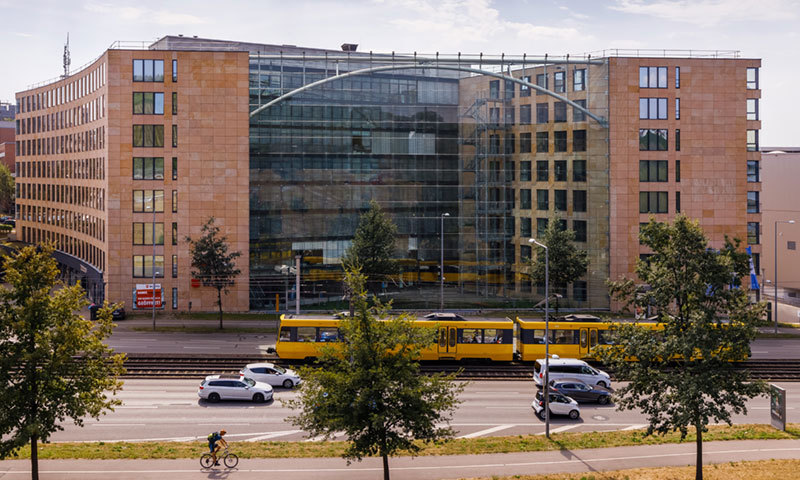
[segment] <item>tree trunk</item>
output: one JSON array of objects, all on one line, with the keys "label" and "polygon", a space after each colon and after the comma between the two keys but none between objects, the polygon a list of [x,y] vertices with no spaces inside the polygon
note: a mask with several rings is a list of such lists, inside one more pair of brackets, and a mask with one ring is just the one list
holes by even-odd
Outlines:
[{"label": "tree trunk", "polygon": [[38,460],[37,437],[32,435],[31,440],[31,475],[32,473],[31,480],[39,480],[38,471]]},{"label": "tree trunk", "polygon": [[219,317],[219,329],[223,329],[223,313],[221,299],[221,288],[217,288],[218,292],[218,297]]},{"label": "tree trunk", "polygon": [[390,480],[389,466],[388,461],[388,456],[385,454],[382,455],[384,474],[384,480]]},{"label": "tree trunk", "polygon": [[696,462],[696,480],[703,480],[703,465],[702,442],[702,426],[698,424],[695,425],[696,431],[696,455],[697,453]]}]

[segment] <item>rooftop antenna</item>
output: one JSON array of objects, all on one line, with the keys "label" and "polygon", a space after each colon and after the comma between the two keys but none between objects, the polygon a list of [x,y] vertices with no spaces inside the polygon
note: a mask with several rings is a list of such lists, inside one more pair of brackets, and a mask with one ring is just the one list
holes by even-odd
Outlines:
[{"label": "rooftop antenna", "polygon": [[71,62],[70,58],[69,43],[69,34],[68,32],[66,44],[64,45],[63,62],[64,72],[63,77],[65,78],[69,76],[69,70]]}]

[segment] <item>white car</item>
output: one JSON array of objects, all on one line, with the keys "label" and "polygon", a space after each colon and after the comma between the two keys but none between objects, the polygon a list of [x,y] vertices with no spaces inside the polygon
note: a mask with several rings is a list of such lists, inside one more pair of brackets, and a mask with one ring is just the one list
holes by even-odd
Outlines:
[{"label": "white car", "polygon": [[[577,402],[573,399],[557,392],[551,391],[549,395],[549,407],[551,415],[566,415],[573,419],[578,419],[580,416],[580,409]],[[539,419],[545,419],[544,398],[542,391],[538,391],[531,405]]]},{"label": "white car", "polygon": [[302,382],[298,374],[292,370],[281,367],[272,363],[254,363],[246,365],[240,372],[240,378],[251,378],[259,382],[266,383],[273,386],[281,386],[285,388],[290,389]]},{"label": "white car", "polygon": [[207,377],[200,385],[198,389],[198,396],[213,403],[223,400],[250,400],[257,403],[265,402],[273,399],[273,389],[269,384],[258,382],[250,378],[243,377],[241,378],[234,375],[212,375]]}]

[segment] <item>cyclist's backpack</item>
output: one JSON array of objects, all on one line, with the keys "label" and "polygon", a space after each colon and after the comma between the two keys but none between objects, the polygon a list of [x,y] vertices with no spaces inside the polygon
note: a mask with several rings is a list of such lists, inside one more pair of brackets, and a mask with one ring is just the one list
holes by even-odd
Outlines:
[{"label": "cyclist's backpack", "polygon": [[217,439],[220,438],[219,433],[217,432],[213,432],[207,436],[209,442]]}]

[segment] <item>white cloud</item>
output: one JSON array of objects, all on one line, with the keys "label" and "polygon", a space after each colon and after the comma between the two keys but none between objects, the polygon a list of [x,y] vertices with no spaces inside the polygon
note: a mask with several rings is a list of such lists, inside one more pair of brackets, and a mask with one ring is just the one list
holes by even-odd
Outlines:
[{"label": "white cloud", "polygon": [[153,10],[144,8],[130,7],[120,7],[115,5],[102,3],[88,3],[84,5],[84,9],[90,12],[108,15],[114,15],[121,19],[131,21],[137,21],[143,23],[153,23],[159,25],[169,26],[178,25],[192,25],[208,23],[205,19],[193,15],[181,13],[177,13],[166,10]]},{"label": "white cloud", "polygon": [[797,18],[800,4],[797,0],[761,0],[757,5],[749,0],[658,0],[650,2],[643,0],[616,0],[616,4],[608,8],[625,13],[654,16],[658,18],[704,26],[711,26],[726,22],[791,20]]},{"label": "white cloud", "polygon": [[26,38],[30,38],[34,36],[34,35],[28,33],[18,32],[14,32],[13,35]]}]

